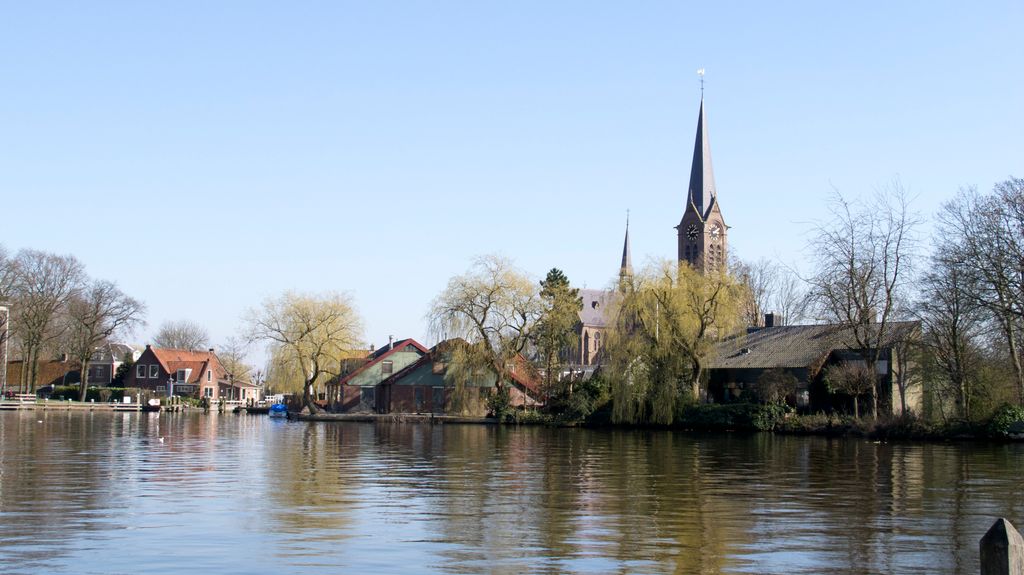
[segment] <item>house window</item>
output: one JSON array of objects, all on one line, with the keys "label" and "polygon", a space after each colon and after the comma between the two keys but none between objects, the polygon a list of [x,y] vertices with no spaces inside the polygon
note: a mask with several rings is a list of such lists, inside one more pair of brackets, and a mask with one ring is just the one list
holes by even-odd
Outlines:
[{"label": "house window", "polygon": [[212,370],[209,370],[208,368],[207,375],[207,382],[212,381]]},{"label": "house window", "polygon": [[146,372],[147,366],[142,364],[138,365],[137,366],[137,370],[136,377],[137,379],[141,379],[146,378]]},{"label": "house window", "polygon": [[432,374],[438,375],[445,373],[446,363],[437,361],[432,364]]},{"label": "house window", "polygon": [[213,394],[214,390],[212,387],[204,387],[204,397],[209,398],[213,398]]},{"label": "house window", "polygon": [[360,403],[367,407],[373,408],[375,397],[375,389],[372,387],[361,387],[360,390]]},{"label": "house window", "polygon": [[389,360],[382,361],[382,374],[389,375],[393,373],[393,362]]},{"label": "house window", "polygon": [[157,379],[159,376],[159,365],[151,364],[149,366],[149,378],[153,379]]},{"label": "house window", "polygon": [[166,386],[162,385],[158,385],[157,387],[156,385],[156,391],[159,392],[166,392]]},{"label": "house window", "polygon": [[178,382],[182,382],[186,381],[186,370],[184,369],[178,369],[176,372],[176,381]]},{"label": "house window", "polygon": [[438,412],[442,412],[444,408],[444,387],[432,387],[432,405],[433,411]]}]

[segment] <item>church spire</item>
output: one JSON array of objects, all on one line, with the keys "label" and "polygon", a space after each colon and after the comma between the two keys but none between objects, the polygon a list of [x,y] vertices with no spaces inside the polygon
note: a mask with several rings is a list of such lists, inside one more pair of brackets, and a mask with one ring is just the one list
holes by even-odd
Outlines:
[{"label": "church spire", "polygon": [[631,255],[629,235],[629,214],[627,209],[626,229],[620,269],[620,279],[624,279],[633,275],[633,270],[631,262]]},{"label": "church spire", "polygon": [[711,206],[716,197],[716,193],[706,121],[703,97],[702,94],[689,183],[688,201],[698,213],[701,219],[707,218]]}]

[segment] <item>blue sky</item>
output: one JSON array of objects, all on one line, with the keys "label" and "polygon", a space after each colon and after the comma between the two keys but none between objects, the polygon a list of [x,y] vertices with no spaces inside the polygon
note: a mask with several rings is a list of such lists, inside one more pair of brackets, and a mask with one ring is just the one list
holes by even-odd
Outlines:
[{"label": "blue sky", "polygon": [[987,187],[1011,175],[1024,176],[1024,2],[701,3],[663,2],[176,2],[0,3],[0,242],[10,250],[29,247],[77,255],[93,276],[111,279],[149,305],[148,326],[132,338],[142,344],[164,319],[190,319],[205,324],[216,342],[236,332],[244,309],[286,289],[349,291],[365,319],[367,341],[385,342],[389,334],[428,342],[423,315],[450,276],[465,271],[474,255],[501,252],[537,278],[557,266],[578,286],[604,287],[617,271],[626,209],[630,210],[634,262],[675,256],[675,229],[682,212],[700,95],[695,69],[705,66],[708,121],[718,189],[733,252],[746,259],[779,258],[802,266],[809,223],[822,218],[832,188],[856,199],[898,176],[928,215],[962,186]]}]

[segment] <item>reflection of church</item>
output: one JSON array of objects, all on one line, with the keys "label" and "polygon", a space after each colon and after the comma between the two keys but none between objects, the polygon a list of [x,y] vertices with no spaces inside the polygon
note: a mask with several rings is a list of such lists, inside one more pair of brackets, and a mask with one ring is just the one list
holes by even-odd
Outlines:
[{"label": "reflection of church", "polygon": [[[700,107],[686,204],[680,224],[676,226],[678,241],[678,259],[704,272],[718,269],[725,265],[727,256],[727,229],[718,204],[707,131],[703,98]],[[573,362],[585,369],[599,364],[604,337],[610,323],[605,314],[617,293],[611,290],[580,289],[583,302],[578,328],[579,346]],[[627,220],[625,236],[619,273],[620,279],[633,276]]]}]

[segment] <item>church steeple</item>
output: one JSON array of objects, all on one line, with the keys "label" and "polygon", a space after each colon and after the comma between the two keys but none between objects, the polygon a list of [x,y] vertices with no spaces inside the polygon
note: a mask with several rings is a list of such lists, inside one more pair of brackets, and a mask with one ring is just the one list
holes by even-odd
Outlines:
[{"label": "church steeple", "polygon": [[711,205],[716,197],[716,192],[709,140],[706,125],[706,120],[703,97],[702,96],[700,107],[688,191],[688,199],[703,220],[707,218]]},{"label": "church steeple", "polygon": [[712,165],[703,95],[702,95],[699,113],[687,196],[683,215],[677,229],[678,261],[687,263],[702,272],[723,269],[727,260],[727,227],[722,216],[718,200]]},{"label": "church steeple", "polygon": [[629,235],[629,215],[627,210],[626,229],[620,269],[620,279],[632,278],[633,270],[631,262],[631,253]]}]

